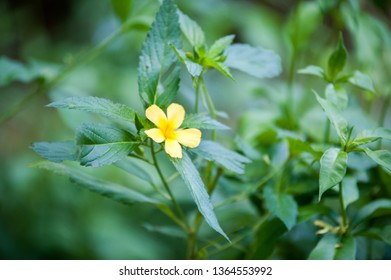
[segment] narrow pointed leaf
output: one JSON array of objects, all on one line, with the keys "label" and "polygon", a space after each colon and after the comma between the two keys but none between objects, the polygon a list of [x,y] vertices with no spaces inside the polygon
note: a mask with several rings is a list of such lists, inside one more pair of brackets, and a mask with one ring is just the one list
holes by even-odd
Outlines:
[{"label": "narrow pointed leaf", "polygon": [[190,43],[196,50],[205,46],[205,37],[204,33],[199,25],[189,17],[180,11],[178,9],[180,28],[182,32]]},{"label": "narrow pointed leaf", "polygon": [[353,146],[358,146],[368,144],[377,140],[382,139],[391,140],[391,130],[389,129],[383,128],[379,128],[368,130],[364,130],[357,134],[355,138],[352,143]]},{"label": "narrow pointed leaf", "polygon": [[391,152],[387,150],[379,150],[373,151],[367,148],[365,148],[364,151],[370,158],[385,169],[386,171],[391,172]]},{"label": "narrow pointed leaf", "polygon": [[235,37],[235,35],[230,35],[223,37],[215,41],[209,50],[208,55],[209,58],[212,59],[222,54],[229,45],[231,45]]},{"label": "narrow pointed leaf", "polygon": [[113,127],[103,125],[89,124],[85,124],[79,128],[77,132],[77,142],[80,147],[80,164],[87,166],[97,167],[105,165],[109,165],[124,158],[137,147],[138,143],[135,142],[132,135],[126,131]]},{"label": "narrow pointed leaf", "polygon": [[149,183],[153,184],[153,180],[151,176],[142,168],[135,163],[133,159],[127,158],[125,158],[121,160],[116,162],[115,165],[116,166],[133,175]]},{"label": "narrow pointed leaf", "polygon": [[159,106],[163,108],[170,104],[177,93],[179,87],[180,63],[171,46],[172,45],[179,49],[181,48],[181,42],[177,11],[176,7],[172,0],[164,0],[157,14],[151,29],[143,46],[138,71],[138,79],[139,93],[140,97],[143,102],[145,107],[155,103]]},{"label": "narrow pointed leaf", "polygon": [[78,159],[79,149],[74,141],[67,141],[63,142],[41,142],[33,143],[32,148],[38,154],[52,162],[61,162],[66,160],[77,161]]},{"label": "narrow pointed leaf", "polygon": [[225,54],[227,58],[225,63],[228,67],[236,69],[244,72],[258,78],[271,78],[277,76],[281,73],[281,59],[275,52],[258,47],[254,47],[244,44],[233,44],[226,49]]},{"label": "narrow pointed leaf", "polygon": [[233,76],[232,76],[228,67],[225,63],[212,61],[213,62],[209,62],[208,65],[209,66],[214,68],[224,75],[232,80],[234,80]]},{"label": "narrow pointed leaf", "polygon": [[355,71],[353,75],[348,80],[349,83],[354,85],[364,90],[374,93],[376,92],[372,81],[370,77],[368,75],[364,74],[359,71]]},{"label": "narrow pointed leaf", "polygon": [[328,61],[328,76],[331,81],[333,81],[336,77],[343,69],[346,63],[347,58],[348,54],[346,48],[345,48],[342,35],[340,35],[339,42],[337,48],[331,55]]},{"label": "narrow pointed leaf", "polygon": [[354,218],[353,223],[353,227],[357,225],[374,217],[386,215],[390,215],[391,213],[391,199],[378,199],[380,200],[373,201],[363,207],[359,210]]},{"label": "narrow pointed leaf", "polygon": [[229,127],[215,120],[204,114],[186,114],[185,119],[181,126],[181,127],[188,128],[194,128],[210,130],[225,130],[230,129]]},{"label": "narrow pointed leaf", "polygon": [[347,165],[347,160],[348,158],[347,153],[336,148],[329,148],[323,155],[320,161],[320,167],[319,190],[319,201],[324,192],[340,183],[343,179],[346,173]]},{"label": "narrow pointed leaf", "polygon": [[179,173],[189,190],[198,208],[198,209],[205,219],[209,226],[226,238],[228,241],[229,239],[220,226],[214,211],[214,208],[211,202],[208,194],[206,190],[203,182],[198,171],[185,151],[183,151],[183,157],[179,159],[170,158],[173,164]]},{"label": "narrow pointed leaf", "polygon": [[193,153],[197,154],[197,155],[206,159],[209,161],[213,161],[231,171],[240,174],[244,173],[245,164],[250,162],[250,160],[243,156],[224,147],[213,141],[203,140],[197,148],[189,150]]},{"label": "narrow pointed leaf", "polygon": [[299,75],[300,74],[304,74],[311,75],[319,77],[323,79],[325,78],[324,70],[321,67],[313,65],[310,65],[302,69],[298,70]]}]

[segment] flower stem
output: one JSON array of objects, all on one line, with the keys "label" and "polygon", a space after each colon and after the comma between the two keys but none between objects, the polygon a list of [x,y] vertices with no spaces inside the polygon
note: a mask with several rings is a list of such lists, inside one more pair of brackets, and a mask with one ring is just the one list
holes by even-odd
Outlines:
[{"label": "flower stem", "polygon": [[345,234],[347,231],[349,226],[348,223],[348,219],[344,203],[343,192],[343,185],[342,180],[341,183],[339,185],[339,196],[340,208],[342,219],[342,234]]}]

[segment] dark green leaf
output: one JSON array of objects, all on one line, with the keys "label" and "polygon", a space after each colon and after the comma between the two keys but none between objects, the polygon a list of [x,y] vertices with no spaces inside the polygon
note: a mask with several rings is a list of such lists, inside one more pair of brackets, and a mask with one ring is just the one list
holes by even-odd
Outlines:
[{"label": "dark green leaf", "polygon": [[391,172],[391,152],[390,152],[387,150],[379,150],[373,151],[367,148],[364,149],[364,150],[367,155],[374,161],[385,169],[386,171]]},{"label": "dark green leaf", "polygon": [[333,210],[328,206],[320,204],[308,204],[310,205],[306,205],[299,207],[298,220],[297,224],[308,220],[313,218],[318,215],[326,216],[330,216],[333,214]]},{"label": "dark green leaf", "polygon": [[288,194],[282,193],[276,193],[272,187],[266,187],[263,193],[265,202],[269,212],[275,215],[284,223],[288,230],[291,230],[296,223],[298,212],[298,207],[296,202],[292,196]]},{"label": "dark green leaf", "polygon": [[335,246],[337,245],[338,241],[337,237],[331,234],[327,234],[323,236],[315,247],[311,252],[308,259],[311,260],[332,260],[334,259],[335,251]]},{"label": "dark green leaf", "polygon": [[194,21],[180,11],[178,9],[180,27],[182,32],[193,47],[197,50],[204,47],[205,43],[205,37],[204,33],[199,25]]},{"label": "dark green leaf", "polygon": [[41,142],[33,143],[32,148],[38,154],[52,162],[61,162],[66,160],[77,161],[79,152],[77,145],[74,141],[67,141],[63,142]]},{"label": "dark green leaf", "polygon": [[368,75],[364,74],[359,71],[355,71],[353,75],[348,80],[349,83],[354,85],[364,90],[374,93],[376,92],[371,79]]},{"label": "dark green leaf", "polygon": [[143,225],[148,231],[152,232],[162,234],[171,238],[175,237],[176,238],[182,238],[180,239],[186,240],[187,236],[185,232],[181,230],[177,227],[167,226],[158,226],[149,224],[145,224]]},{"label": "dark green leaf", "polygon": [[323,79],[325,78],[324,70],[320,67],[318,66],[310,65],[305,68],[298,70],[298,73],[301,74],[305,74],[317,76]]},{"label": "dark green leaf", "polygon": [[245,164],[250,162],[250,160],[243,156],[224,147],[213,141],[203,140],[198,147],[190,150],[193,153],[197,154],[197,155],[206,159],[209,161],[213,161],[231,171],[240,174],[244,173]]},{"label": "dark green leaf", "polygon": [[346,63],[347,58],[348,54],[346,49],[344,45],[342,34],[340,36],[338,45],[336,49],[331,55],[328,61],[328,78],[332,81],[336,78],[338,74],[342,71]]},{"label": "dark green leaf", "polygon": [[215,120],[204,114],[186,114],[185,118],[181,126],[181,127],[186,128],[194,128],[210,130],[224,130],[229,129],[229,127]]},{"label": "dark green leaf", "polygon": [[355,260],[356,258],[356,241],[352,236],[348,235],[343,238],[342,242],[338,244],[336,249],[335,252],[334,259],[337,260]]},{"label": "dark green leaf", "polygon": [[170,104],[177,93],[179,86],[180,76],[180,63],[176,55],[171,46],[172,44],[176,49],[181,49],[181,44],[180,31],[179,27],[177,9],[172,0],[164,0],[157,14],[151,29],[143,46],[138,71],[138,78],[139,94],[145,108],[152,104],[156,104],[163,109]]},{"label": "dark green leaf", "polygon": [[223,53],[227,47],[231,45],[235,37],[235,35],[229,35],[216,40],[210,48],[208,53],[208,57],[211,59],[215,58],[223,54]]},{"label": "dark green leaf", "polygon": [[227,48],[224,54],[227,56],[225,63],[227,66],[244,72],[258,78],[271,78],[277,76],[281,73],[281,59],[275,52],[258,47],[252,47],[248,45],[244,44],[233,44]]},{"label": "dark green leaf", "polygon": [[362,232],[358,233],[358,235],[366,236],[367,237],[381,240],[390,245],[391,245],[391,225],[387,225],[382,228],[372,227]]},{"label": "dark green leaf", "polygon": [[355,226],[373,217],[374,217],[391,214],[391,199],[378,199],[380,200],[373,201],[361,208],[357,213],[353,221],[353,226]]},{"label": "dark green leaf", "polygon": [[133,136],[126,131],[114,127],[94,124],[84,124],[77,130],[77,142],[80,147],[80,161],[81,165],[96,167],[105,165],[109,165],[124,158],[137,147],[138,143],[135,142]]},{"label": "dark green leaf", "polygon": [[47,106],[50,107],[70,109],[89,112],[101,115],[115,120],[119,120],[125,122],[134,122],[135,111],[131,108],[125,105],[116,103],[106,99],[90,96],[88,97],[72,97],[68,98],[48,104]]},{"label": "dark green leaf", "polygon": [[229,239],[220,226],[214,211],[214,208],[211,202],[208,194],[206,190],[203,182],[198,171],[185,151],[184,150],[182,159],[170,158],[173,164],[179,173],[189,190],[198,208],[198,209],[205,219],[209,226],[226,238],[228,241]]},{"label": "dark green leaf", "polygon": [[111,2],[113,9],[116,14],[120,19],[122,22],[126,21],[132,9],[133,0],[111,0]]},{"label": "dark green leaf", "polygon": [[319,201],[323,193],[329,189],[340,183],[343,179],[346,173],[347,163],[348,156],[347,153],[336,148],[329,148],[323,155],[320,161],[320,167],[319,190]]},{"label": "dark green leaf", "polygon": [[327,100],[328,100],[337,108],[341,111],[345,109],[347,107],[348,103],[348,96],[346,92],[342,86],[337,84],[336,85],[332,84],[330,84],[326,87],[326,91],[325,93]]},{"label": "dark green leaf", "polygon": [[378,140],[381,139],[391,140],[391,130],[383,128],[375,128],[377,129],[365,130],[364,130],[357,134],[357,135],[354,139],[351,144],[351,146],[355,146],[354,147],[370,143]]}]

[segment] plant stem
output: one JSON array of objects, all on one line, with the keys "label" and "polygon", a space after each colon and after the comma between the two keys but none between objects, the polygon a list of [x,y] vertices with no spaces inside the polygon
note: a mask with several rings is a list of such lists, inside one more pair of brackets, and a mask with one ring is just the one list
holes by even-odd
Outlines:
[{"label": "plant stem", "polygon": [[344,234],[347,232],[348,228],[348,219],[344,203],[343,194],[343,185],[342,180],[341,183],[339,185],[339,199],[341,211],[342,221],[342,234]]},{"label": "plant stem", "polygon": [[[212,118],[212,119],[216,119],[217,117],[217,113],[213,102],[205,85],[204,80],[202,76],[200,76],[199,82],[200,86],[201,84],[202,90],[206,99],[209,111]],[[212,141],[215,141],[217,137],[216,132],[216,130],[213,130],[212,133]]]}]

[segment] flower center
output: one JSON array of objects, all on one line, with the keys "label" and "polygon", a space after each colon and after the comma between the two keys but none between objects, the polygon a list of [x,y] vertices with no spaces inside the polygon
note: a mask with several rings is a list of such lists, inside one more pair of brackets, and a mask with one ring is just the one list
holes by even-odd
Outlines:
[{"label": "flower center", "polygon": [[163,133],[164,137],[167,139],[177,140],[176,139],[177,137],[175,132],[173,123],[169,121],[168,121],[160,128]]}]

